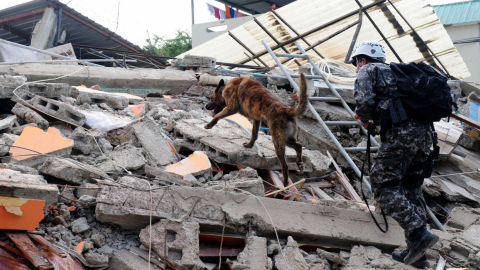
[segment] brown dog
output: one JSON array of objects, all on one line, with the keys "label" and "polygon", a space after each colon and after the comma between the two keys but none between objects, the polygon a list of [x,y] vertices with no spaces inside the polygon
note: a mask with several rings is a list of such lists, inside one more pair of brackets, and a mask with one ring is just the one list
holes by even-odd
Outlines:
[{"label": "brown dog", "polygon": [[257,81],[247,78],[234,78],[225,85],[222,79],[212,96],[210,102],[205,106],[209,110],[223,108],[221,112],[215,115],[212,121],[205,126],[205,129],[210,129],[221,119],[237,113],[237,112],[253,120],[252,136],[249,142],[244,144],[245,147],[252,148],[258,137],[258,133],[261,121],[266,121],[268,124],[278,159],[281,163],[284,185],[288,186],[288,169],[285,157],[285,147],[286,145],[295,149],[297,156],[296,163],[301,172],[303,172],[302,151],[302,145],[297,142],[297,124],[296,117],[302,115],[307,108],[308,101],[306,91],[306,80],[303,74],[300,74],[300,83],[299,104],[295,107],[289,107],[282,102],[278,97],[269,91]]}]

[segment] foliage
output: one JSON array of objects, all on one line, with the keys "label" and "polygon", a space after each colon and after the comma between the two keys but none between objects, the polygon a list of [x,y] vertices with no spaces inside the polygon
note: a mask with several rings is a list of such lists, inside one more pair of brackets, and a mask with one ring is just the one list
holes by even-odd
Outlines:
[{"label": "foliage", "polygon": [[173,39],[167,39],[167,36],[159,37],[158,35],[154,35],[153,40],[149,39],[146,40],[148,44],[142,48],[152,54],[171,57],[175,57],[191,49],[192,47],[192,39],[189,33],[186,31],[177,30],[176,37]]}]

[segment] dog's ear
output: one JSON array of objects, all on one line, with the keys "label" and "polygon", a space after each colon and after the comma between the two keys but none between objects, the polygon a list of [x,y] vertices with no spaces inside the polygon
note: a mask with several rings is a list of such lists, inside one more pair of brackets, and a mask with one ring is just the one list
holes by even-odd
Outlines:
[{"label": "dog's ear", "polygon": [[221,79],[215,91],[215,93],[217,93],[224,87],[225,83],[223,79]]}]

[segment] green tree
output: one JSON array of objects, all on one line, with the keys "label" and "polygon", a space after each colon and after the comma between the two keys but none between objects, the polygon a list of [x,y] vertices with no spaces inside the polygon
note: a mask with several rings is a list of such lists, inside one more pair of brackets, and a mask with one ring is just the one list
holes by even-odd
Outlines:
[{"label": "green tree", "polygon": [[192,39],[189,33],[186,31],[177,30],[176,37],[173,39],[167,39],[167,36],[160,37],[155,34],[152,40],[150,38],[146,40],[148,44],[142,48],[152,54],[171,57],[175,57],[191,49],[192,47]]}]

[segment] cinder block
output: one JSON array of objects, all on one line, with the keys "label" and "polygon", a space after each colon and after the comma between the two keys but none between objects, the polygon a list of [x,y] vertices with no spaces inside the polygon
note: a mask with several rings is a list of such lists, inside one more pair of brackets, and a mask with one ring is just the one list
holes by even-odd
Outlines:
[{"label": "cinder block", "polygon": [[80,105],[85,103],[90,104],[98,104],[105,103],[112,108],[121,110],[127,107],[129,103],[129,99],[123,96],[119,95],[115,95],[99,93],[87,92],[80,92],[80,93],[77,98],[76,103]]},{"label": "cinder block", "polygon": [[46,98],[60,98],[63,94],[63,96],[77,98],[79,92],[76,88],[72,87],[68,84],[64,83],[35,83],[33,84],[28,84],[29,92],[33,94],[39,95]]},{"label": "cinder block", "polygon": [[188,66],[191,67],[215,67],[216,63],[216,59],[212,57],[200,56],[189,55],[185,55],[183,59],[183,63]]},{"label": "cinder block", "polygon": [[81,113],[73,109],[70,105],[57,101],[23,91],[18,93],[22,100],[16,97],[11,98],[13,101],[21,103],[25,102],[32,106],[39,111],[44,113],[55,117],[66,122],[74,124],[78,126],[83,126],[86,121],[86,117]]}]

